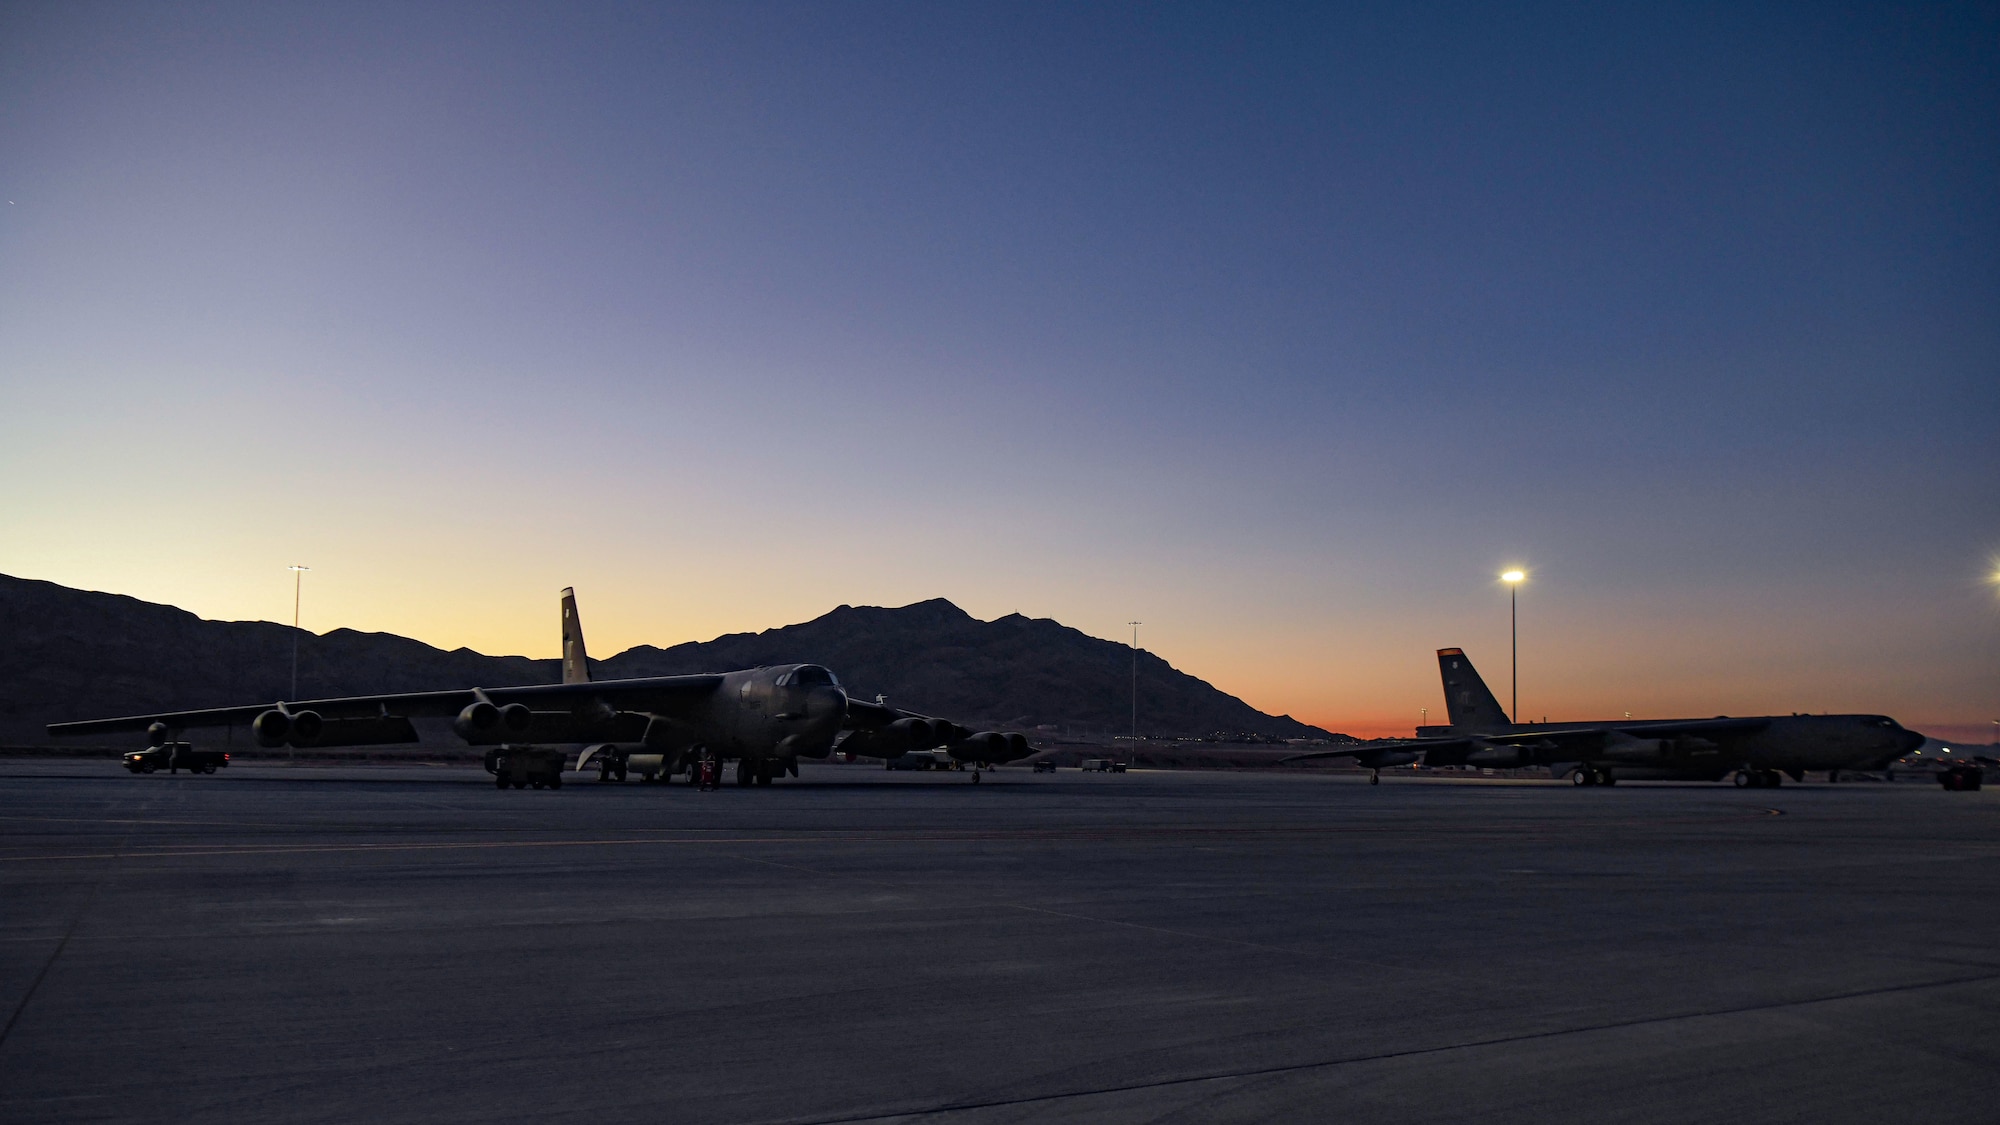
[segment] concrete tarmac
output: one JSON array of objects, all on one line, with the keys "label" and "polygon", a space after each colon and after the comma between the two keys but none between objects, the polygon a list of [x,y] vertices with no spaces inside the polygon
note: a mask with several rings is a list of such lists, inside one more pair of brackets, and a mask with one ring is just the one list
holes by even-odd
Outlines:
[{"label": "concrete tarmac", "polygon": [[373,1122],[1429,1122],[1992,1122],[2000,1113],[2000,792],[1948,793],[1933,785],[1617,786],[1392,779],[1372,789],[1351,775],[1154,773],[967,776],[822,765],[767,789],[568,783],[560,792],[498,791],[477,768],[232,769],[211,777],[134,776],[101,762],[0,763],[0,1121]]}]

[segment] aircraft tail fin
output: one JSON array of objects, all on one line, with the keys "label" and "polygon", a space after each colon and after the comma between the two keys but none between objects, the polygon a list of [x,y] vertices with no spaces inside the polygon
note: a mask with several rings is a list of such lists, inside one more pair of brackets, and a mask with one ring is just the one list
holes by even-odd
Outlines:
[{"label": "aircraft tail fin", "polygon": [[576,605],[573,588],[563,588],[561,596],[562,681],[566,684],[590,682],[587,652]]},{"label": "aircraft tail fin", "polygon": [[1454,730],[1491,731],[1502,730],[1513,725],[1510,719],[1462,650],[1458,648],[1437,649],[1449,722]]}]

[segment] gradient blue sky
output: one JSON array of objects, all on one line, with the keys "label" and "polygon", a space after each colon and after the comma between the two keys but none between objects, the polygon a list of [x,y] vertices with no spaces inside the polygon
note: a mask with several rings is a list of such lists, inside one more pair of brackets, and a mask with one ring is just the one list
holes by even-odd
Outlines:
[{"label": "gradient blue sky", "polygon": [[1569,6],[0,4],[0,571],[167,601],[212,617],[289,619],[292,562],[308,563],[304,625],[394,630],[442,645],[552,655],[557,587],[577,585],[597,651],[783,625],[834,607],[947,597],[984,618],[1018,610],[1116,638],[1138,617],[1145,647],[1261,707],[1363,734],[1406,728],[1438,700],[1432,649],[1463,644],[1500,687],[1508,634],[1501,566],[1522,563],[1522,710],[1533,716],[1876,709],[1952,737],[1988,736],[2000,706],[2000,166],[2000,6]]}]

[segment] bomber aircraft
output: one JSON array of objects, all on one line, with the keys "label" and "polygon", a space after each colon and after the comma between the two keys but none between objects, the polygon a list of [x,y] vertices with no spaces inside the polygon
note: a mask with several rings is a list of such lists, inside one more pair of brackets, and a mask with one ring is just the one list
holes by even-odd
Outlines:
[{"label": "bomber aircraft", "polygon": [[1449,727],[1420,727],[1416,739],[1388,741],[1292,756],[1284,762],[1349,755],[1370,770],[1370,784],[1378,783],[1381,768],[1422,762],[1425,766],[1547,767],[1555,778],[1568,776],[1576,786],[1613,785],[1619,780],[1720,780],[1731,775],[1738,787],[1776,787],[1786,774],[1798,782],[1807,770],[1825,770],[1836,781],[1840,770],[1878,770],[1923,744],[1925,737],[1882,715],[1800,715],[1694,719],[1516,723],[1509,718],[1461,648],[1438,649]]},{"label": "bomber aircraft", "polygon": [[499,787],[559,787],[570,746],[582,746],[574,769],[597,764],[600,780],[623,781],[630,769],[669,777],[707,761],[715,777],[725,761],[734,760],[737,785],[769,784],[782,773],[797,777],[799,758],[824,759],[836,748],[881,759],[938,747],[973,767],[973,783],[984,768],[1026,757],[1032,750],[1023,734],[972,730],[947,720],[852,698],[829,669],[813,664],[792,664],[719,673],[592,681],[573,589],[562,590],[562,683],[521,687],[477,688],[266,703],[55,724],[47,728],[52,736],[73,736],[144,731],[154,746],[175,745],[185,730],[246,725],[262,747],[324,748],[418,742],[413,718],[452,718],[452,730],[469,745],[490,747],[485,760]]}]

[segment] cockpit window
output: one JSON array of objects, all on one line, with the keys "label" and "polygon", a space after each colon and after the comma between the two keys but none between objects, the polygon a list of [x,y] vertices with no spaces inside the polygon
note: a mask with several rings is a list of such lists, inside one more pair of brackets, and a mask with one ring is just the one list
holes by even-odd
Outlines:
[{"label": "cockpit window", "polygon": [[828,669],[818,666],[807,665],[797,668],[790,678],[795,683],[802,686],[838,686],[838,680]]}]

